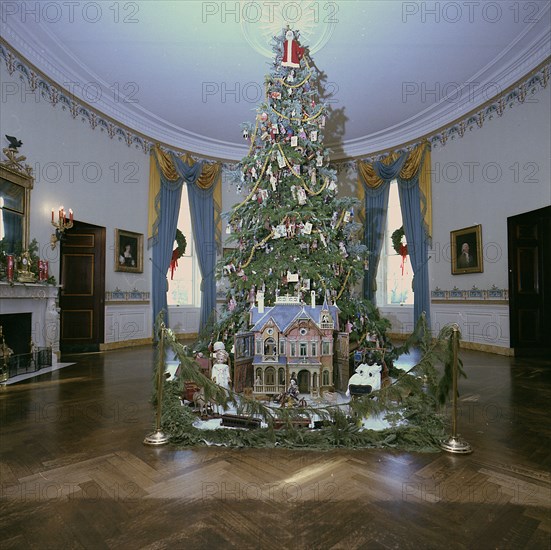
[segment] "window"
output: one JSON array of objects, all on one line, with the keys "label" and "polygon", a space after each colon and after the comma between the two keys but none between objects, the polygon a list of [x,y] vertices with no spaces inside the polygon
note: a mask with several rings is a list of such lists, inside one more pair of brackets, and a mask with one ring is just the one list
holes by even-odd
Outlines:
[{"label": "window", "polygon": [[275,369],[271,367],[270,367],[266,369],[265,374],[265,381],[266,385],[273,386],[275,385]]},{"label": "window", "polygon": [[262,353],[262,342],[259,338],[257,341],[256,339],[256,347],[255,354],[257,355],[261,355]]},{"label": "window", "polygon": [[299,350],[301,358],[302,357],[306,357],[307,355],[307,343],[305,342],[300,342],[300,346]]},{"label": "window", "polygon": [[394,250],[391,237],[393,232],[403,225],[397,182],[393,181],[390,185],[387,220],[382,251],[377,276],[377,293],[376,297],[378,306],[393,305],[413,305],[414,299],[412,288],[413,272],[410,257],[407,256],[404,263],[402,257]]},{"label": "window", "polygon": [[323,341],[322,344],[322,355],[327,356],[331,354],[330,347],[330,342],[328,341]]},{"label": "window", "polygon": [[291,357],[296,357],[296,342],[291,342],[290,345],[290,353]]},{"label": "window", "polygon": [[279,355],[285,355],[285,339],[280,339],[279,342]]},{"label": "window", "polygon": [[328,370],[324,370],[322,374],[322,385],[325,386],[329,386],[329,372]]},{"label": "window", "polygon": [[312,341],[311,344],[311,354],[312,356],[316,356],[318,355],[317,350],[317,343],[316,341]]},{"label": "window", "polygon": [[187,189],[185,183],[182,188],[182,192],[178,222],[178,227],[186,238],[187,243],[185,255],[178,260],[178,265],[174,273],[172,279],[170,269],[167,275],[169,286],[169,290],[167,294],[167,300],[168,306],[182,306],[186,305],[191,306],[200,307],[200,288],[201,276],[199,267],[195,252],[195,246],[191,226],[191,221]]},{"label": "window", "polygon": [[276,353],[276,344],[274,338],[270,337],[265,340],[264,345],[264,355],[275,355]]}]

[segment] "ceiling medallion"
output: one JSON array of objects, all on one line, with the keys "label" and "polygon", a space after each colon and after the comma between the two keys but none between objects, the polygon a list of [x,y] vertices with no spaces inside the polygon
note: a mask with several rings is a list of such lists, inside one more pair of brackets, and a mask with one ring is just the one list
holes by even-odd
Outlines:
[{"label": "ceiling medallion", "polygon": [[252,2],[248,0],[240,0],[241,11],[240,15],[241,27],[244,37],[253,49],[267,58],[273,58],[273,52],[271,44],[273,37],[279,35],[284,28],[289,27],[300,31],[301,43],[308,45],[311,56],[321,49],[328,43],[338,21],[338,15],[339,7],[337,2],[312,0],[273,2]]}]

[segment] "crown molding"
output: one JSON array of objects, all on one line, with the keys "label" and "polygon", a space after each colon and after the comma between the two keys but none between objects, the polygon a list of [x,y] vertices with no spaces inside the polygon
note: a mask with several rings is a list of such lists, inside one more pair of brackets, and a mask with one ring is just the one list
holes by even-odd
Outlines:
[{"label": "crown molding", "polygon": [[[535,93],[539,86],[546,88],[549,77],[549,32],[546,15],[550,8],[549,4],[537,22],[523,33],[512,44],[461,87],[454,89],[454,93],[459,93],[460,100],[451,102],[449,96],[401,123],[364,137],[335,144],[325,142],[334,161],[362,158],[414,145],[425,139],[434,147],[444,146],[448,140],[463,137],[466,131],[480,127],[496,115],[501,117],[507,108],[524,102],[528,91]],[[76,119],[88,122],[92,129],[98,128],[109,136],[141,149],[148,154],[153,144],[158,143],[165,148],[179,152],[185,151],[201,158],[232,161],[239,160],[247,154],[247,144],[222,141],[188,131],[158,117],[138,105],[115,102],[111,93],[104,93],[99,101],[92,105],[59,83],[94,82],[109,91],[108,83],[103,82],[93,72],[83,70],[77,74],[67,62],[43,55],[48,50],[41,45],[38,36],[26,41],[27,34],[16,23],[13,27],[2,25],[4,38],[0,40],[0,56],[4,58],[10,76],[16,70],[27,78],[31,90],[38,90],[54,107],[59,105]],[[46,30],[47,38],[56,42],[65,58],[71,60],[73,55]],[[497,94],[488,101],[487,89],[499,90]]]}]

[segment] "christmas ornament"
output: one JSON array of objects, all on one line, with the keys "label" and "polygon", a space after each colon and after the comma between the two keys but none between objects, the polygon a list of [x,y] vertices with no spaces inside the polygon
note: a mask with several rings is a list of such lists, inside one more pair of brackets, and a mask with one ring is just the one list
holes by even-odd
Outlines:
[{"label": "christmas ornament", "polygon": [[299,45],[295,39],[293,31],[287,30],[285,37],[286,39],[284,43],[283,53],[282,66],[287,67],[292,67],[296,68],[300,67],[300,61],[304,55],[305,49]]},{"label": "christmas ornament", "polygon": [[297,190],[297,198],[298,204],[302,206],[303,205],[307,203],[307,198],[305,190],[301,187],[300,186]]},{"label": "christmas ornament", "polygon": [[339,248],[341,255],[345,258],[349,257],[348,256],[348,253],[344,243],[345,242],[341,241],[339,243]]},{"label": "christmas ornament", "polygon": [[287,271],[287,273],[286,278],[288,283],[297,282],[299,281],[299,274],[297,273],[292,273],[289,271]]},{"label": "christmas ornament", "polygon": [[315,186],[317,182],[316,180],[317,172],[315,168],[311,170],[310,179],[311,177],[311,185],[314,186]]}]

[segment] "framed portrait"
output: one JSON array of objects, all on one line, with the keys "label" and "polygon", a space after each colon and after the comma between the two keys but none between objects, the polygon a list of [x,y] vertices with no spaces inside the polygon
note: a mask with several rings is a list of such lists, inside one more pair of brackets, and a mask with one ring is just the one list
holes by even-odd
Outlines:
[{"label": "framed portrait", "polygon": [[119,229],[115,229],[115,271],[135,273],[143,273],[143,234],[123,230]]},{"label": "framed portrait", "polygon": [[476,225],[467,228],[451,231],[451,274],[483,273],[483,259],[482,248],[481,225]]}]

